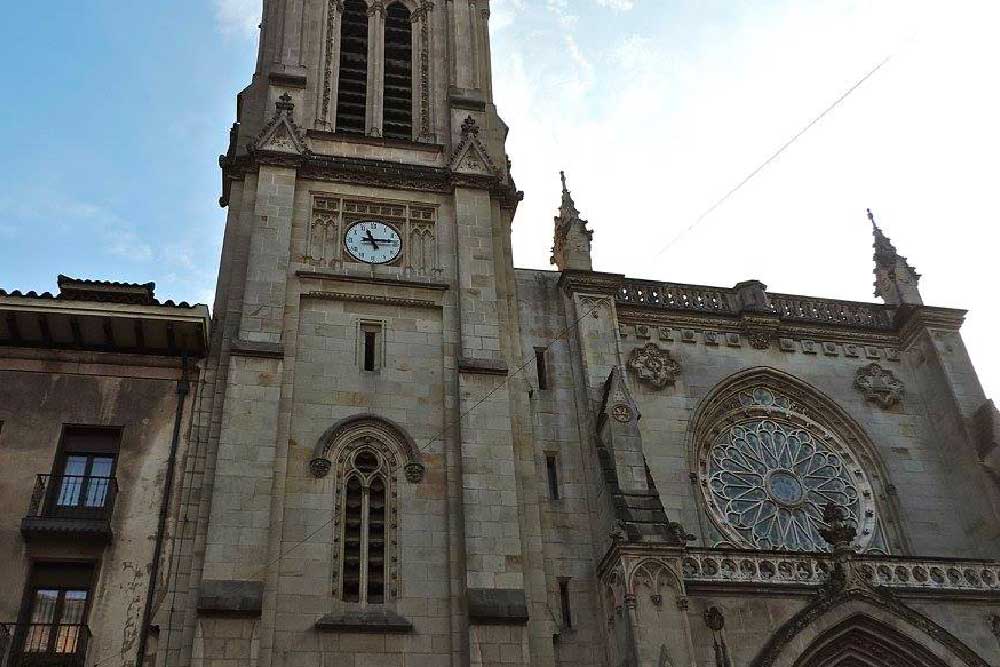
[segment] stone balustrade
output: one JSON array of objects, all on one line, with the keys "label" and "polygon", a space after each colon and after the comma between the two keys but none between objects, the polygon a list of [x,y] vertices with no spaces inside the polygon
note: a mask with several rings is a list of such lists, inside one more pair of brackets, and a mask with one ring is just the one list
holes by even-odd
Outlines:
[{"label": "stone balustrade", "polygon": [[723,314],[737,314],[735,291],[729,289],[662,283],[628,281],[619,292],[617,297],[618,303],[654,306],[666,309],[708,312]]},{"label": "stone balustrade", "polygon": [[[689,550],[682,562],[684,580],[690,584],[749,584],[772,587],[819,587],[825,582],[833,566],[829,556],[814,554],[768,553],[745,552],[715,549]],[[988,593],[1000,594],[1000,563],[991,561],[975,561],[940,559],[925,560],[863,555],[855,559],[859,574],[874,586],[903,590]]]},{"label": "stone balustrade", "polygon": [[[769,310],[783,321],[823,324],[881,330],[891,330],[894,326],[892,310],[888,307],[878,304],[814,298],[803,296],[768,293]],[[736,289],[644,281],[626,280],[617,295],[617,302],[622,305],[649,306],[667,310],[690,311],[727,315],[738,315],[742,309],[738,293]]]},{"label": "stone balustrade", "polygon": [[881,305],[844,301],[830,300],[779,294],[768,294],[774,311],[782,320],[818,323],[885,330],[893,329],[893,320],[890,310]]}]

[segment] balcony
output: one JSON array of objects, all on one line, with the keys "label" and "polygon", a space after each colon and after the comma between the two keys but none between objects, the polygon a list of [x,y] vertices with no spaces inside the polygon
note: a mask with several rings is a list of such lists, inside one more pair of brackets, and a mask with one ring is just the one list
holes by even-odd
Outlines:
[{"label": "balcony", "polygon": [[112,477],[57,475],[39,475],[36,480],[27,515],[22,519],[21,532],[26,540],[62,538],[91,541],[102,544],[108,544],[112,538],[111,519],[118,491],[117,480]]},{"label": "balcony", "polygon": [[87,648],[91,635],[86,625],[20,624],[0,623],[0,667],[84,667]]}]

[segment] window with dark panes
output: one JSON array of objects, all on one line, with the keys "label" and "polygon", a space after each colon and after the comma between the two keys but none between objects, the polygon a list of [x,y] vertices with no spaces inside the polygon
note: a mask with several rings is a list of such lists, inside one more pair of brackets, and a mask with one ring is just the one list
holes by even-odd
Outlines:
[{"label": "window with dark panes", "polygon": [[49,500],[53,512],[69,514],[101,514],[110,499],[119,448],[120,432],[116,430],[80,428],[70,428],[65,431],[54,471]]},{"label": "window with dark panes", "polygon": [[33,566],[21,621],[18,625],[17,644],[23,656],[40,658],[76,655],[81,656],[85,653],[89,634],[86,624],[86,618],[89,607],[94,569],[92,564],[64,563],[37,563]]}]

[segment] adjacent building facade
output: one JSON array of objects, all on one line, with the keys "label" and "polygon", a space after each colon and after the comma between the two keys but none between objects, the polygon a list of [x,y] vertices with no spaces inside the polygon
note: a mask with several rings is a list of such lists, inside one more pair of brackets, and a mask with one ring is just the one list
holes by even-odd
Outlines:
[{"label": "adjacent building facade", "polygon": [[[504,148],[507,129],[493,106],[487,0],[273,0],[266,2],[258,63],[251,85],[240,94],[228,155],[222,156],[222,204],[229,210],[212,325],[203,361],[162,369],[156,396],[167,402],[185,371],[193,384],[183,400],[179,464],[164,524],[163,558],[155,559],[153,540],[100,548],[109,587],[157,568],[147,623],[118,643],[110,631],[86,661],[206,667],[524,665],[723,667],[987,666],[1000,663],[1000,416],[984,395],[959,333],[965,312],[922,304],[918,275],[874,222],[876,294],[884,303],[856,303],[774,293],[753,279],[731,288],[680,285],[602,272],[591,261],[592,234],[563,179],[563,201],[554,222],[553,271],[514,269],[509,234],[520,198]],[[96,386],[91,415],[45,413],[80,396],[47,392],[59,367],[37,361],[40,373],[3,384],[26,406],[0,402],[0,455],[26,470],[51,458],[58,428],[123,422]],[[41,556],[12,516],[10,557],[26,571],[20,582],[4,582],[1,601],[13,616]],[[92,623],[129,614],[113,604],[87,607]],[[160,438],[135,470],[173,456]],[[7,502],[32,496],[26,477]],[[128,482],[134,495],[149,480],[137,471]],[[45,439],[17,418],[45,422]],[[135,420],[155,408],[131,400]],[[135,519],[152,528],[154,510]]]},{"label": "adjacent building facade", "polygon": [[155,638],[143,633],[167,581],[166,561],[172,529],[168,499],[175,494],[188,452],[188,436],[200,365],[206,353],[209,320],[207,307],[156,301],[152,286],[93,282],[60,277],[58,295],[0,291],[0,465],[4,472],[0,490],[0,551],[5,573],[0,578],[0,663],[6,667],[53,665],[135,664],[137,654],[155,647]]}]

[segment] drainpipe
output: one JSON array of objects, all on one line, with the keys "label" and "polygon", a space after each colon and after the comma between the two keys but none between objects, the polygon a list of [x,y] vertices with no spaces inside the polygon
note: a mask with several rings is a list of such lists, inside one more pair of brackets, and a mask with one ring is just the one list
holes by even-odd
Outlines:
[{"label": "drainpipe", "polygon": [[188,361],[186,353],[182,358],[182,375],[176,386],[176,394],[177,398],[172,438],[160,511],[153,558],[150,571],[148,592],[141,625],[138,651],[136,661],[136,667],[143,667],[152,613],[165,537],[167,519],[169,514],[176,465],[177,451],[179,445],[185,400],[190,391],[190,383],[188,379]]}]

